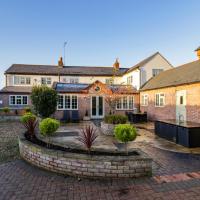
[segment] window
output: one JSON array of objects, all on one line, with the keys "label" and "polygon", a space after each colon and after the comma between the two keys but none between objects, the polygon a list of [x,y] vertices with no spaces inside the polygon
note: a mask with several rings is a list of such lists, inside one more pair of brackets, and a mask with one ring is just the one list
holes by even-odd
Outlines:
[{"label": "window", "polygon": [[75,95],[59,95],[58,98],[58,104],[57,108],[63,110],[61,109],[70,110],[77,110],[78,108],[78,97]]},{"label": "window", "polygon": [[108,85],[113,85],[114,83],[114,79],[113,78],[109,78],[105,80],[105,83]]},{"label": "window", "polygon": [[44,85],[51,85],[51,77],[41,77],[41,84]]},{"label": "window", "polygon": [[116,109],[119,110],[130,110],[134,109],[134,97],[132,96],[124,96],[120,98],[119,98],[116,105]]},{"label": "window", "polygon": [[148,94],[144,94],[140,97],[142,98],[141,101],[141,105],[144,106],[148,106]]},{"label": "window", "polygon": [[164,93],[157,93],[155,96],[156,100],[155,98],[155,106],[160,107],[164,106],[165,104],[165,97]]},{"label": "window", "polygon": [[73,78],[70,78],[70,83],[75,83],[73,84],[78,83],[79,83],[79,78],[77,77]]},{"label": "window", "polygon": [[133,76],[129,76],[128,78],[127,76],[127,84],[130,85],[133,83]]},{"label": "window", "polygon": [[163,71],[163,69],[152,69],[152,75],[153,77],[157,75]]},{"label": "window", "polygon": [[14,76],[14,85],[30,85],[31,83],[31,78],[29,77],[18,76]]},{"label": "window", "polygon": [[12,95],[10,96],[9,97],[9,105],[28,105],[28,96],[21,95],[23,96],[19,95]]}]

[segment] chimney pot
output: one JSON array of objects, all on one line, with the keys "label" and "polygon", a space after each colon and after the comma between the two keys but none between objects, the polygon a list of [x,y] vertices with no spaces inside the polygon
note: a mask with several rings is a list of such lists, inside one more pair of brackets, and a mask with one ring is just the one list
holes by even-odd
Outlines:
[{"label": "chimney pot", "polygon": [[58,67],[64,68],[63,67],[63,61],[62,57],[60,57],[58,63]]},{"label": "chimney pot", "polygon": [[116,60],[114,64],[113,63],[113,67],[115,70],[119,70],[120,64],[118,60],[118,58],[116,58]]}]

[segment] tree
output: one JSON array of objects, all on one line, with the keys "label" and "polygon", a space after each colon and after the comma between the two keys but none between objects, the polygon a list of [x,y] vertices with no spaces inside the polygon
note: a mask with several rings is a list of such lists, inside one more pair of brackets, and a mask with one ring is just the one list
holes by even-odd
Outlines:
[{"label": "tree", "polygon": [[41,116],[43,118],[49,117],[51,115],[56,111],[57,104],[58,98],[57,92],[53,89],[46,86],[34,86],[32,90],[31,98],[32,102],[35,112]]}]

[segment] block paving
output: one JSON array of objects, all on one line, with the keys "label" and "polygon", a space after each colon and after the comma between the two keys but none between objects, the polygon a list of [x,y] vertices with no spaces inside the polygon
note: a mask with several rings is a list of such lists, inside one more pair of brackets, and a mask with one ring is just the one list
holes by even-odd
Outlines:
[{"label": "block paving", "polygon": [[[8,162],[0,163],[0,200],[37,200],[50,199],[83,200],[163,200],[200,200],[200,155],[171,152],[159,149],[147,143],[141,143],[139,147],[153,158],[153,176],[150,178],[135,178],[119,180],[115,179],[102,180],[94,179],[87,179],[60,175],[37,168],[20,159],[18,159]],[[11,134],[13,127],[12,123],[9,123],[4,130],[9,134]],[[22,131],[21,126],[15,126],[15,133]],[[3,134],[3,129],[0,122],[0,134]]]}]

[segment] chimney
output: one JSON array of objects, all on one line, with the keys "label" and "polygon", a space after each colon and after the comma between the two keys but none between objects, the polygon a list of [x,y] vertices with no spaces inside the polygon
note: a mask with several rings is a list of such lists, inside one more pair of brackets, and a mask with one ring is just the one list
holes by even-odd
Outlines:
[{"label": "chimney", "polygon": [[200,47],[199,47],[195,50],[197,53],[197,55],[200,60]]},{"label": "chimney", "polygon": [[63,60],[61,56],[58,61],[58,67],[63,68]]},{"label": "chimney", "polygon": [[119,70],[120,64],[118,60],[118,58],[116,58],[116,60],[114,64],[113,63],[113,67],[116,71]]}]

